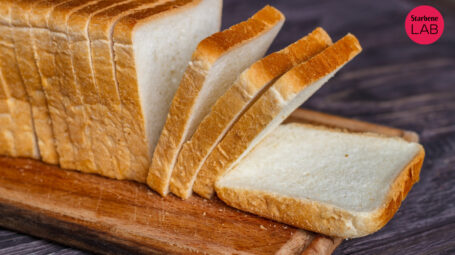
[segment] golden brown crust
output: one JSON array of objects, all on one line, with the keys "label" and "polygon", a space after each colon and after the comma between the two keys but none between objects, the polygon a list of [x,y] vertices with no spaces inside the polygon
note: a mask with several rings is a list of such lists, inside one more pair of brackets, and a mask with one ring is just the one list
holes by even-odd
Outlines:
[{"label": "golden brown crust", "polygon": [[50,14],[48,20],[51,41],[46,44],[48,50],[53,56],[53,61],[48,63],[50,69],[54,69],[52,75],[47,77],[53,92],[49,94],[53,98],[50,102],[58,102],[52,106],[57,107],[61,110],[58,114],[63,114],[68,127],[68,133],[53,133],[57,137],[69,136],[70,144],[58,144],[60,159],[60,165],[64,168],[81,170],[94,169],[93,161],[94,161],[88,136],[86,131],[89,120],[89,114],[83,106],[81,91],[76,83],[67,32],[68,21],[71,14],[89,5],[96,3],[96,0],[74,0],[59,5],[54,8]]},{"label": "golden brown crust", "polygon": [[181,147],[185,138],[185,133],[188,128],[190,118],[193,113],[193,109],[199,93],[205,81],[206,76],[215,62],[233,49],[245,44],[269,31],[278,24],[284,20],[284,16],[273,7],[267,6],[261,10],[249,19],[221,32],[216,33],[201,41],[193,55],[191,62],[186,71],[183,79],[172,102],[166,122],[154,153],[147,180],[150,187],[162,195],[167,195],[169,188],[169,184],[174,165]]},{"label": "golden brown crust", "polygon": [[332,236],[347,238],[360,237],[375,232],[384,226],[393,216],[399,207],[414,183],[418,181],[420,170],[423,162],[424,154],[422,146],[420,150],[413,159],[400,173],[391,186],[389,193],[383,206],[371,212],[351,212],[325,203],[287,197],[260,191],[251,191],[240,189],[221,187],[216,187],[218,197],[229,205],[242,210],[267,218],[312,231]]},{"label": "golden brown crust", "polygon": [[[90,23],[93,24],[92,17],[107,10],[115,9],[115,7],[125,2],[125,0],[104,0],[85,7],[72,14],[69,19],[67,28],[68,30],[69,44],[72,54],[72,60],[76,83],[81,85],[80,91],[84,107],[86,112],[90,113],[91,119],[87,124],[87,128],[90,138],[87,142],[88,147],[84,151],[80,152],[82,157],[80,164],[83,172],[93,172],[115,178],[119,178],[118,167],[114,167],[115,157],[124,151],[120,149],[108,149],[106,144],[113,144],[115,147],[119,142],[103,143],[99,142],[108,137],[122,137],[122,132],[116,129],[112,130],[112,125],[109,125],[107,120],[110,116],[109,111],[106,106],[102,105],[102,100],[95,82],[93,72],[93,66],[91,62],[91,54],[90,41],[87,30]],[[129,162],[129,158],[122,157],[122,159],[116,161]],[[118,138],[113,141],[121,140]]]},{"label": "golden brown crust", "polygon": [[[87,122],[86,131],[88,135],[86,142],[86,146],[79,151],[80,156],[79,163],[80,170],[84,172],[97,173],[108,176],[117,176],[106,169],[114,169],[107,165],[98,167],[96,158],[101,156],[105,159],[110,158],[103,154],[98,152],[99,146],[94,145],[93,140],[98,139],[101,134],[102,130],[108,130],[107,126],[102,126],[99,112],[101,107],[99,107],[100,100],[93,76],[90,49],[90,45],[87,28],[92,16],[92,15],[117,3],[121,3],[123,1],[105,0],[85,7],[71,14],[67,23],[68,44],[71,54],[71,59],[75,81],[78,86],[77,89],[81,96],[82,106],[84,110],[90,117]],[[105,135],[108,135],[106,131]]]},{"label": "golden brown crust", "polygon": [[227,52],[252,39],[257,35],[269,30],[277,24],[285,19],[284,15],[278,10],[270,6],[266,6],[246,21],[235,25],[219,33],[214,34],[201,41],[193,55],[193,59],[197,59],[205,62],[211,65]]},{"label": "golden brown crust", "polygon": [[[39,1],[30,9],[29,20],[30,26],[36,28],[43,28],[41,29],[31,29],[31,35],[32,43],[37,66],[41,81],[42,87],[46,100],[48,106],[49,114],[52,124],[54,139],[54,143],[57,153],[62,150],[73,150],[68,135],[68,129],[67,124],[58,108],[55,108],[55,105],[59,105],[58,96],[53,96],[56,91],[52,89],[50,80],[54,73],[54,65],[50,63],[54,63],[54,55],[49,53],[48,44],[51,40],[51,35],[47,26],[47,20],[54,7],[66,1],[64,0],[52,0],[48,1]],[[56,134],[67,134],[65,135],[57,136]],[[59,154],[59,162],[61,160]]]},{"label": "golden brown crust", "polygon": [[208,157],[204,163],[200,171],[193,187],[193,191],[204,197],[209,198],[214,194],[214,184],[217,178],[230,168],[235,161],[249,148],[257,136],[274,120],[286,105],[299,93],[313,83],[332,73],[345,64],[361,51],[360,45],[356,38],[352,35],[348,34],[337,42],[306,62],[295,67],[285,74],[262,95],[242,116],[231,129]]},{"label": "golden brown crust", "polygon": [[15,125],[13,132],[17,156],[28,157],[38,159],[40,158],[38,147],[36,140],[30,104],[22,79],[20,75],[17,63],[11,24],[10,25],[11,11],[11,3],[7,2],[0,2],[0,41],[2,42],[0,46],[0,67],[4,81],[5,88],[10,92],[6,95],[9,99],[11,117]]},{"label": "golden brown crust", "polygon": [[28,23],[28,14],[36,2],[35,0],[24,0],[15,2],[12,6],[11,17],[12,25],[19,28],[12,31],[15,44],[15,48],[19,72],[21,76],[30,101],[38,146],[42,160],[47,163],[54,164],[58,164],[58,155],[56,151],[53,131],[46,99],[44,93],[39,72],[36,63],[33,49],[30,45],[32,38]]},{"label": "golden brown crust", "polygon": [[214,146],[232,124],[239,116],[253,101],[256,96],[272,82],[295,65],[307,60],[323,50],[327,47],[332,44],[330,37],[322,28],[317,28],[313,32],[282,50],[271,54],[258,61],[245,71],[240,76],[231,88],[220,98],[216,102],[211,111],[203,120],[193,135],[190,141],[186,142],[179,153],[177,163],[173,171],[170,187],[173,194],[185,199],[188,198],[191,193],[193,181],[197,174],[204,160]]}]

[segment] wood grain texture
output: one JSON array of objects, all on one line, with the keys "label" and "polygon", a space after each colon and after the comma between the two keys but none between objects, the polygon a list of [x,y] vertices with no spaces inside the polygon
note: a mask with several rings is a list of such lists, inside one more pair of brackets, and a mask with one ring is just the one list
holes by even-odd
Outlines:
[{"label": "wood grain texture", "polygon": [[[69,171],[63,171],[55,167],[45,165],[36,161],[24,159],[0,158],[0,215],[0,225],[5,227],[97,253],[124,254],[174,253],[189,254],[206,252],[212,254],[246,253],[253,254],[270,254],[281,251],[285,254],[296,254],[289,252],[304,249],[317,235],[300,230],[231,209],[218,200],[205,200],[196,196],[185,202],[170,195],[164,199],[152,192],[144,185],[131,182],[110,180],[102,177]],[[300,235],[307,237],[302,239]]]},{"label": "wood grain texture", "polygon": [[[230,208],[217,199],[209,200],[194,196],[184,201],[171,195],[164,198],[148,189],[145,185],[132,182],[111,180],[103,177],[71,171],[67,171],[32,160],[0,157],[0,225],[4,227],[98,253],[125,254],[173,253],[186,254],[198,253],[221,254],[309,254],[330,254],[340,244],[341,239],[328,237],[297,229]],[[287,121],[328,125],[353,131],[374,132],[416,140],[417,136],[397,129],[342,118],[307,110],[297,110]]]},{"label": "wood grain texture", "polygon": [[[420,182],[413,188],[395,217],[380,231],[367,237],[345,241],[335,250],[336,254],[455,254],[455,71],[455,3],[451,0],[429,1],[395,0],[367,1],[349,0],[288,0],[284,1],[272,0],[224,0],[223,27],[228,27],[248,17],[267,3],[279,8],[286,16],[287,20],[271,50],[278,50],[309,32],[317,26],[323,26],[332,36],[335,41],[348,32],[352,32],[358,37],[364,49],[363,53],[347,66],[307,103],[306,107],[329,113],[414,131],[418,133],[427,153],[421,176]],[[423,46],[415,44],[406,37],[403,25],[406,14],[414,7],[421,4],[433,5],[441,11],[445,21],[445,32],[439,41],[433,45]],[[85,254],[83,252],[6,230],[0,230],[0,254]]]}]

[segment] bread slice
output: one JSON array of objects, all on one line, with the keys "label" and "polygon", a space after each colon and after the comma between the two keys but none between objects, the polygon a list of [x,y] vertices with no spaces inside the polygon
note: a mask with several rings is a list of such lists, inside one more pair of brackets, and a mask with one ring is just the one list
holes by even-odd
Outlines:
[{"label": "bread slice", "polygon": [[[242,71],[263,56],[283,25],[284,17],[279,11],[272,7],[267,6],[246,21],[238,24],[224,31],[212,35],[201,42],[194,53],[191,60],[173,100],[163,129],[154,153],[147,181],[150,187],[165,196],[168,192],[171,175],[179,152],[184,142],[191,137],[197,126],[220,96],[230,87]],[[166,115],[162,114],[157,122],[164,122]],[[156,125],[153,136],[160,135],[156,132],[161,127]]]},{"label": "bread slice", "polygon": [[[81,156],[80,169],[85,172],[93,172],[112,177],[117,177],[116,172],[112,173],[113,168],[97,167],[95,158],[103,155],[99,155],[93,145],[93,139],[101,134],[106,129],[101,120],[102,118],[99,114],[100,96],[95,86],[91,58],[90,42],[88,32],[88,27],[92,17],[102,12],[113,9],[122,4],[132,0],[102,0],[87,6],[73,13],[69,18],[67,24],[68,46],[71,53],[71,59],[73,71],[77,88],[80,92],[85,112],[89,115],[85,133],[88,133],[87,147],[80,151]],[[107,111],[103,111],[105,117]]]},{"label": "bread slice", "polygon": [[227,171],[257,144],[261,140],[276,127],[325,83],[341,68],[361,51],[361,47],[357,39],[353,35],[348,34],[337,42],[306,62],[295,67],[285,74],[272,85],[240,118],[208,157],[201,169],[194,184],[193,191],[204,197],[209,198],[213,195],[214,189],[214,184],[217,178]]},{"label": "bread slice", "polygon": [[11,9],[14,1],[2,1],[0,4],[0,69],[1,69],[5,87],[8,91],[9,109],[14,125],[13,133],[14,137],[16,152],[16,156],[27,157],[38,159],[40,158],[38,146],[36,139],[31,108],[29,100],[17,64],[13,34],[13,27],[11,21]]},{"label": "bread slice", "polygon": [[153,151],[168,112],[170,103],[193,51],[202,39],[219,30],[220,26],[222,0],[174,0],[161,5],[134,13],[119,20],[114,29],[113,35],[116,77],[118,82],[118,88],[121,101],[122,124],[128,147],[131,154],[131,166],[124,174],[125,178],[145,182]]},{"label": "bread slice", "polygon": [[11,117],[9,102],[9,98],[6,87],[1,70],[0,72],[0,155],[15,157],[16,156],[15,141],[13,131],[14,127],[12,118]]},{"label": "bread slice", "polygon": [[34,0],[17,0],[11,6],[11,19],[13,28],[12,30],[18,67],[31,105],[32,112],[37,141],[41,157],[44,162],[52,164],[58,164],[58,156],[55,145],[53,130],[46,99],[41,82],[41,79],[36,62],[33,47],[30,47],[31,37],[31,29],[29,21],[29,14],[34,5],[38,1]]},{"label": "bread slice", "polygon": [[216,102],[209,113],[200,124],[190,140],[185,143],[180,151],[176,165],[173,171],[170,186],[171,192],[184,199],[188,198],[191,194],[193,184],[202,165],[207,157],[241,115],[254,101],[259,95],[283,74],[296,65],[311,58],[332,44],[330,36],[321,28],[317,28],[313,32],[278,52],[271,54],[255,63],[241,74],[232,87],[221,97]]},{"label": "bread slice", "polygon": [[351,133],[344,131],[292,123],[278,127],[259,144],[228,173],[217,181],[216,186],[217,195],[228,204],[236,208],[298,227],[332,236],[347,238],[358,237],[373,233],[385,225],[394,215],[414,183],[418,181],[425,153],[423,147],[416,143],[408,142],[401,138],[389,137],[368,133]]},{"label": "bread slice", "polygon": [[93,136],[92,147],[94,152],[97,168],[110,172],[109,175],[115,175],[117,179],[124,179],[122,172],[129,168],[131,158],[123,132],[120,110],[120,97],[118,92],[116,78],[115,79],[113,48],[111,38],[115,25],[120,18],[139,10],[152,7],[165,1],[159,0],[137,0],[127,2],[106,10],[100,12],[93,16],[89,24],[88,30],[88,34],[90,42],[91,71],[93,75],[93,86],[89,87],[86,92],[93,99],[92,110],[92,114],[95,124],[91,129]]}]

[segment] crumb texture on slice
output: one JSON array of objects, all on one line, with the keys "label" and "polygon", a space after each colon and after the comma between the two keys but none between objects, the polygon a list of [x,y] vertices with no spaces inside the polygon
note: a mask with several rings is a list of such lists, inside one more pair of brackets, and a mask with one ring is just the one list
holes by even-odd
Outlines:
[{"label": "crumb texture on slice", "polygon": [[[228,203],[245,210],[300,227],[330,235],[345,237],[353,237],[365,235],[377,230],[385,224],[393,215],[406,195],[413,183],[417,181],[424,154],[422,146],[416,143],[408,142],[400,138],[387,137],[369,133],[353,133],[299,124],[287,124],[279,127],[272,132],[228,173],[217,181],[217,194]],[[268,200],[268,205],[260,204]]]}]

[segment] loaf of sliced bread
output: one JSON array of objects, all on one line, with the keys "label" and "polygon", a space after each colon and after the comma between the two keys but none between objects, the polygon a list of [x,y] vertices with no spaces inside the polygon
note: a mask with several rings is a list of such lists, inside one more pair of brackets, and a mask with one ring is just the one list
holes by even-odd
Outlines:
[{"label": "loaf of sliced bread", "polygon": [[358,41],[353,35],[349,34],[344,37],[314,57],[290,70],[274,83],[239,119],[208,157],[197,176],[193,189],[198,194],[209,199],[213,195],[214,189],[214,184],[217,178],[227,171],[257,144],[261,140],[270,132],[275,128],[335,74],[339,69],[361,52],[361,47]]},{"label": "loaf of sliced bread", "polygon": [[351,133],[344,131],[293,123],[279,126],[260,143],[228,173],[219,179],[216,184],[217,195],[228,204],[236,208],[301,228],[332,236],[347,238],[358,237],[373,233],[385,225],[394,215],[414,183],[418,181],[424,157],[424,148],[420,145],[400,138],[383,136],[370,133]]},{"label": "loaf of sliced bread", "polygon": [[13,33],[14,28],[12,24],[11,15],[12,7],[15,1],[0,1],[0,70],[2,74],[5,91],[9,106],[10,116],[14,126],[13,132],[16,151],[16,156],[40,159],[38,144],[36,140],[31,107],[17,63]]},{"label": "loaf of sliced bread", "polygon": [[18,67],[30,102],[38,147],[40,152],[41,158],[44,162],[52,164],[58,164],[58,157],[55,146],[53,131],[46,99],[41,82],[41,78],[37,66],[33,47],[30,47],[31,37],[31,29],[29,21],[29,13],[37,1],[35,0],[16,0],[11,7],[11,19],[13,27],[12,32],[14,42]]},{"label": "loaf of sliced bread", "polygon": [[200,124],[190,140],[185,143],[181,150],[175,167],[173,171],[170,186],[171,192],[180,197],[186,199],[191,195],[192,187],[198,172],[207,157],[235,122],[241,115],[264,90],[283,74],[296,65],[311,58],[332,44],[331,37],[321,28],[317,28],[311,33],[298,41],[279,51],[271,54],[253,64],[239,76],[232,87],[221,97],[216,102],[209,113]]},{"label": "loaf of sliced bread", "polygon": [[125,178],[145,182],[150,165],[153,152],[166,118],[174,94],[177,89],[192,53],[201,40],[220,29],[222,0],[175,0],[135,12],[120,19],[115,25],[112,37],[115,61],[114,69],[120,98],[123,132],[131,157],[130,168],[122,172]]},{"label": "loaf of sliced bread", "polygon": [[191,137],[197,126],[220,96],[230,87],[241,72],[264,55],[283,25],[284,17],[279,11],[272,7],[267,6],[246,21],[233,26],[228,29],[210,36],[202,41],[197,48],[186,71],[172,102],[169,113],[155,149],[147,180],[149,186],[162,195],[166,195],[169,190],[169,184],[179,151],[184,142]]}]

